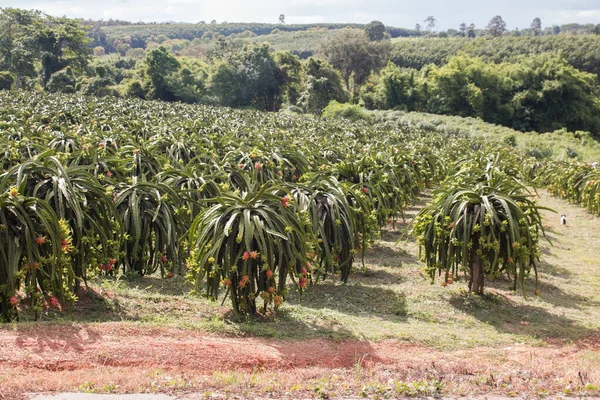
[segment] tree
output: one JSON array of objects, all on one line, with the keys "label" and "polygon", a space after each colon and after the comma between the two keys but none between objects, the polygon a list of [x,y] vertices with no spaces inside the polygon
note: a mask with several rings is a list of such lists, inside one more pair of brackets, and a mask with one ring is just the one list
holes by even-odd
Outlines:
[{"label": "tree", "polygon": [[422,29],[421,25],[417,23],[415,26],[415,31],[419,34],[420,34]]},{"label": "tree", "polygon": [[470,38],[475,38],[476,36],[475,25],[471,23],[467,29],[467,37]]},{"label": "tree", "polygon": [[531,26],[532,32],[534,36],[538,36],[541,32],[542,28],[542,23],[540,18],[537,17],[532,21]]},{"label": "tree", "polygon": [[467,36],[467,31],[468,27],[467,27],[466,23],[461,23],[459,27],[459,30],[464,38],[465,37]]},{"label": "tree", "polygon": [[300,95],[302,72],[302,64],[299,57],[287,51],[276,52],[274,58],[278,69],[277,74],[277,78],[281,91],[281,99],[278,103],[285,102],[292,105],[296,103]]},{"label": "tree", "polygon": [[0,47],[0,70],[6,70],[14,75],[15,81],[15,86],[18,90],[22,77],[34,77],[36,74],[36,63],[39,58],[39,49],[35,37],[35,32],[34,23],[41,18],[41,12],[36,12],[11,8],[7,8],[0,11]]},{"label": "tree", "polygon": [[130,98],[137,98],[142,99],[146,98],[147,93],[143,86],[141,82],[136,80],[135,80],[128,82],[128,83],[125,90],[125,95]]},{"label": "tree", "polygon": [[510,81],[503,76],[505,70],[503,65],[497,66],[479,59],[461,55],[450,58],[447,63],[441,67],[432,67],[427,76],[428,91],[428,111],[439,114],[456,115],[467,117],[479,117],[490,122],[507,124],[511,123],[512,108],[507,105],[510,101],[511,88]]},{"label": "tree", "polygon": [[429,32],[433,32],[435,28],[436,24],[436,20],[434,16],[429,16],[423,21],[428,25],[426,25]]},{"label": "tree", "polygon": [[382,41],[385,37],[386,29],[383,23],[379,21],[373,21],[365,26],[365,31],[370,41]]},{"label": "tree", "polygon": [[305,76],[303,80],[303,89],[299,101],[299,105],[305,110],[303,111],[320,115],[323,109],[328,105],[331,100],[335,100],[341,103],[345,103],[349,101],[349,96],[344,86],[342,77],[338,71],[330,64],[323,60],[316,59],[311,57],[307,61],[305,65]]},{"label": "tree", "polygon": [[180,63],[175,57],[169,54],[165,47],[162,46],[157,49],[152,50],[146,57],[147,71],[153,89],[152,98],[169,101],[175,100],[173,89],[169,84],[170,78],[180,69]]},{"label": "tree", "polygon": [[570,131],[590,131],[596,135],[600,130],[600,107],[597,100],[600,95],[600,89],[597,82],[597,76],[579,70],[567,64],[566,60],[559,56],[548,54],[544,54],[524,59],[519,66],[514,66],[506,72],[506,76],[522,76],[521,82],[516,82],[516,86],[511,99],[512,106],[515,111],[511,121],[513,127],[520,130],[527,131],[550,132],[565,127]]},{"label": "tree", "polygon": [[48,81],[46,86],[46,90],[51,93],[57,93],[55,92],[66,93],[74,93],[77,82],[72,72],[71,68],[67,68],[53,74]]},{"label": "tree", "polygon": [[280,14],[279,17],[279,23],[284,24],[285,24],[285,16],[284,14]]},{"label": "tree", "polygon": [[348,90],[353,94],[359,88],[373,71],[377,71],[383,67],[388,59],[390,48],[389,43],[383,42],[370,42],[365,32],[353,29],[344,29],[331,38],[323,42],[317,53],[321,56],[341,72]]},{"label": "tree", "polygon": [[379,75],[372,75],[361,90],[361,99],[367,109],[400,109],[408,111],[415,111],[419,109],[421,98],[421,92],[423,85],[422,81],[417,70],[400,68],[390,61],[384,69],[382,69]]},{"label": "tree", "polygon": [[282,85],[284,80],[271,53],[268,43],[260,46],[250,46],[229,55],[216,65],[215,71],[211,77],[211,89],[221,104],[234,107],[247,106],[253,106],[259,109],[269,111],[275,111],[279,108],[281,100],[280,94]]},{"label": "tree", "polygon": [[497,15],[491,19],[486,28],[487,30],[492,36],[497,37],[502,36],[507,30],[507,26],[501,16]]},{"label": "tree", "polygon": [[42,78],[44,85],[48,82],[51,76],[56,72],[63,69],[67,66],[79,71],[83,71],[86,67],[93,51],[89,47],[89,40],[87,36],[87,31],[78,20],[75,20],[64,17],[58,18],[49,16],[45,16],[44,20],[37,20],[35,29],[36,39],[41,56],[42,70]]}]

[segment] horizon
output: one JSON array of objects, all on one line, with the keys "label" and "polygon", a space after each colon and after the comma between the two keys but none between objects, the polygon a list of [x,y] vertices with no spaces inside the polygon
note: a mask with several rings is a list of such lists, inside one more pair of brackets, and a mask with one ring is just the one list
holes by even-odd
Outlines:
[{"label": "horizon", "polygon": [[[425,18],[432,14],[437,20],[435,31],[456,30],[462,21],[467,24],[474,23],[477,29],[485,28],[490,19],[496,15],[502,16],[509,30],[529,28],[533,18],[541,18],[543,27],[573,23],[584,24],[597,24],[600,20],[600,0],[548,1],[541,7],[535,5],[536,0],[509,0],[496,5],[468,0],[459,0],[452,5],[440,0],[417,4],[405,1],[377,0],[369,2],[362,0],[328,0],[316,4],[308,0],[295,0],[283,4],[270,0],[247,2],[239,0],[226,0],[217,4],[203,4],[193,0],[167,0],[162,2],[137,0],[108,0],[100,4],[87,0],[6,0],[2,7],[36,9],[51,15],[100,21],[112,19],[132,22],[157,23],[194,23],[211,21],[237,23],[268,23],[277,24],[279,15],[284,13],[286,24],[335,23],[351,23],[364,24],[374,20],[380,21],[387,26],[412,29],[419,23],[425,30]],[[265,9],[271,10],[266,14]]]}]

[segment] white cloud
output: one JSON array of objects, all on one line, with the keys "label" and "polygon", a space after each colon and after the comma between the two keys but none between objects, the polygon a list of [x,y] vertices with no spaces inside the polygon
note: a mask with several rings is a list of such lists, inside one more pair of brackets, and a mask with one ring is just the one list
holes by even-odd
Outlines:
[{"label": "white cloud", "polygon": [[534,17],[541,17],[544,26],[573,22],[584,23],[600,23],[600,0],[546,0],[542,3],[538,0],[498,0],[492,1],[470,0],[429,0],[425,1],[401,0],[222,0],[215,1],[198,0],[0,0],[3,6],[39,9],[53,15],[98,19],[122,19],[134,21],[173,21],[191,22],[216,20],[235,22],[264,22],[277,23],[279,14],[286,14],[286,23],[345,22],[366,22],[376,19],[388,25],[410,28],[424,20],[427,15],[434,15],[438,20],[437,28],[441,30],[458,27],[461,22],[474,23],[479,27],[485,26],[492,16],[500,14],[511,28],[528,26]]},{"label": "white cloud", "polygon": [[596,24],[600,23],[600,9],[587,9],[583,10],[565,10],[555,11],[548,13],[547,21],[553,24],[560,25],[560,24],[573,23],[587,24],[588,23]]}]

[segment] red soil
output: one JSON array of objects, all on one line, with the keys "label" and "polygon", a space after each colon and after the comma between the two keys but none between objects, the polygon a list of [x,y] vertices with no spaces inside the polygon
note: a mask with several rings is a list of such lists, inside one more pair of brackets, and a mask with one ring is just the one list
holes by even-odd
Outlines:
[{"label": "red soil", "polygon": [[[542,390],[557,393],[569,386],[574,390],[589,383],[600,384],[600,362],[586,362],[588,355],[600,351],[600,335],[570,346],[552,345],[542,348],[519,346],[504,349],[482,348],[453,351],[440,351],[426,347],[392,341],[379,342],[314,340],[286,341],[257,338],[223,338],[187,330],[132,327],[117,323],[97,325],[39,325],[0,329],[0,399],[23,397],[26,392],[65,391],[89,388],[122,392],[155,391],[168,392],[176,390],[185,392],[202,391],[208,389],[246,392],[248,386],[264,395],[260,382],[276,382],[277,390],[269,384],[268,391],[274,390],[283,398],[292,386],[310,391],[312,383],[336,373],[344,384],[332,382],[329,390],[351,390],[365,383],[360,371],[368,371],[369,382],[376,381],[384,384],[390,380],[408,382],[426,379],[442,381],[450,394],[476,393],[481,391],[503,393],[530,393]],[[219,373],[230,374],[244,372],[229,380],[214,378]],[[244,381],[251,374],[255,379]],[[164,375],[171,380],[160,379]]]}]

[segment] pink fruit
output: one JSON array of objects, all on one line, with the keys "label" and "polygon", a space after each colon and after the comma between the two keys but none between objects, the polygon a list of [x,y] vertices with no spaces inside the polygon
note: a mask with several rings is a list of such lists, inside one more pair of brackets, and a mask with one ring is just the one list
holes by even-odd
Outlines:
[{"label": "pink fruit", "polygon": [[307,278],[303,277],[301,279],[300,277],[299,283],[299,287],[301,288],[305,288],[307,284]]},{"label": "pink fruit", "polygon": [[49,301],[49,305],[52,307],[57,307],[59,303],[55,296],[50,296]]}]

